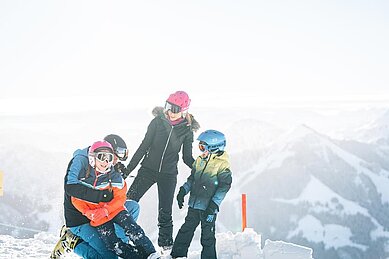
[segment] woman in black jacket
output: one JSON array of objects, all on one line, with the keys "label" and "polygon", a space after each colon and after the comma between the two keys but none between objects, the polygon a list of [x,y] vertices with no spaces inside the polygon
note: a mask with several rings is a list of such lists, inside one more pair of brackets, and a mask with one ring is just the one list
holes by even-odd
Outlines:
[{"label": "woman in black jacket", "polygon": [[183,91],[177,91],[169,96],[164,107],[157,107],[152,110],[155,117],[150,123],[144,138],[127,167],[127,173],[125,177],[134,170],[142,158],[141,166],[136,177],[128,190],[127,197],[138,202],[141,198],[153,184],[157,183],[158,190],[159,206],[158,224],[159,230],[158,245],[165,250],[171,249],[173,242],[172,233],[173,233],[172,210],[172,206],[177,179],[178,170],[177,165],[179,158],[179,153],[182,148],[183,161],[186,165],[191,168],[194,161],[192,154],[193,132],[199,129],[199,125],[188,111],[190,100],[188,95]]}]

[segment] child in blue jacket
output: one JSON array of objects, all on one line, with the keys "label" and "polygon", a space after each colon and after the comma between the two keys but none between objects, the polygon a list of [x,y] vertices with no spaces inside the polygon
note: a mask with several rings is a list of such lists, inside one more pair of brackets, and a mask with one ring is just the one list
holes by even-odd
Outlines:
[{"label": "child in blue jacket", "polygon": [[199,135],[199,149],[203,152],[195,161],[190,175],[184,185],[180,187],[177,197],[178,205],[181,210],[183,206],[185,194],[190,193],[188,212],[184,223],[181,227],[175,239],[171,253],[172,258],[182,257],[186,257],[192,238],[197,227],[201,222],[201,244],[202,246],[201,259],[211,259],[216,258],[216,249],[215,226],[216,217],[221,203],[229,190],[231,186],[232,180],[229,158],[227,154],[224,150],[226,144],[226,140],[224,134],[215,130],[207,130]]}]

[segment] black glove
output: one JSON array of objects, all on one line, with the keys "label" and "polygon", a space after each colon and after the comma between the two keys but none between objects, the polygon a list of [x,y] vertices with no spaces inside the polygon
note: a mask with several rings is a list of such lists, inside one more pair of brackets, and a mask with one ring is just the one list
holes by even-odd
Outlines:
[{"label": "black glove", "polygon": [[114,167],[115,171],[116,171],[120,172],[123,178],[126,179],[130,172],[129,173],[125,165],[120,162],[118,162]]},{"label": "black glove", "polygon": [[110,202],[113,198],[113,192],[108,190],[108,189],[100,191],[101,193],[101,202]]},{"label": "black glove", "polygon": [[219,211],[219,207],[218,206],[215,202],[211,200],[208,206],[205,211],[205,218],[207,222],[213,222],[215,220],[217,212]]},{"label": "black glove", "polygon": [[186,189],[185,191],[184,187],[181,186],[178,193],[176,197],[177,199],[179,209],[182,209],[184,202],[184,197],[186,194]]}]

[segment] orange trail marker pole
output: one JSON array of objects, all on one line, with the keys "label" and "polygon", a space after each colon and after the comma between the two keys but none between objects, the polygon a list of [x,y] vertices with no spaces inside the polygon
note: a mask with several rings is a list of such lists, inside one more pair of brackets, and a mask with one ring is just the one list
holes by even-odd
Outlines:
[{"label": "orange trail marker pole", "polygon": [[246,203],[246,194],[242,194],[242,233],[247,226],[247,221],[246,206],[247,206]]}]

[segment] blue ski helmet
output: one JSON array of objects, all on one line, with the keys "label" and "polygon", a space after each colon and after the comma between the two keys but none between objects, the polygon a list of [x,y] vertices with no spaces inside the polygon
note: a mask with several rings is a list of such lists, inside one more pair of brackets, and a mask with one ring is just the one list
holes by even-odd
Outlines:
[{"label": "blue ski helmet", "polygon": [[199,135],[197,139],[198,140],[200,141],[199,146],[200,144],[200,150],[201,150],[201,146],[206,150],[202,150],[203,151],[207,150],[211,153],[216,153],[220,151],[224,151],[224,149],[226,145],[226,139],[224,134],[216,130],[206,130]]}]

